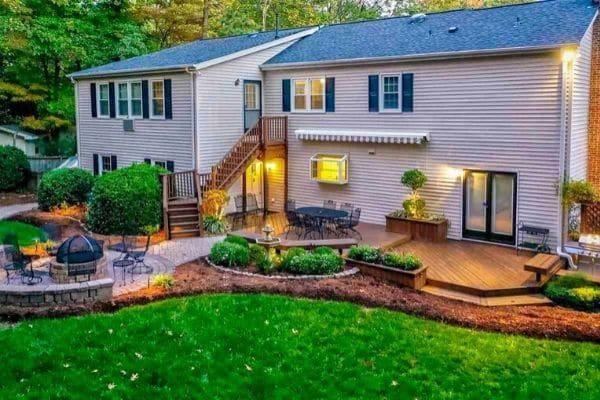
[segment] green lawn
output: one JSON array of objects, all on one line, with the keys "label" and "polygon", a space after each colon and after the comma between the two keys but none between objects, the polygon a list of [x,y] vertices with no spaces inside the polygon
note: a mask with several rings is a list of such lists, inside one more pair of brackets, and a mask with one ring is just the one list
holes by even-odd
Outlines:
[{"label": "green lawn", "polygon": [[0,243],[3,243],[7,234],[12,233],[16,233],[20,246],[27,246],[35,244],[36,240],[45,241],[46,239],[44,232],[36,226],[16,221],[8,221],[4,220],[0,222]]},{"label": "green lawn", "polygon": [[404,398],[433,399],[600,399],[600,346],[582,343],[548,341],[481,332],[448,326],[395,312],[362,308],[351,304],[302,300],[266,295],[212,295],[163,302],[123,310],[113,315],[93,315],[63,320],[42,320],[23,323],[15,327],[0,326],[0,398],[68,399],[254,399],[393,399]]}]

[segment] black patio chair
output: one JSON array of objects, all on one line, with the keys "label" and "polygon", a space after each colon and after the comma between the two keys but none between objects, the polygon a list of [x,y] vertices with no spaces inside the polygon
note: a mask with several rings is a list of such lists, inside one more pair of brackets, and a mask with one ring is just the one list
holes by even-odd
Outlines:
[{"label": "black patio chair", "polygon": [[136,249],[128,251],[127,254],[126,259],[133,260],[134,263],[132,269],[132,273],[137,272],[134,270],[139,269],[139,273],[152,273],[153,268],[145,263],[145,258],[150,246],[151,237],[152,236],[148,235],[145,242],[145,246],[141,249]]},{"label": "black patio chair", "polygon": [[337,230],[340,234],[346,235],[350,232],[357,234],[360,240],[362,240],[362,236],[356,228],[359,225],[360,221],[361,212],[361,208],[355,208],[349,216],[349,217],[340,220],[336,225]]},{"label": "black patio chair", "polygon": [[321,219],[316,217],[312,217],[308,215],[301,216],[302,236],[303,239],[309,239],[307,238],[316,239],[322,239],[323,233],[323,227]]},{"label": "black patio chair", "polygon": [[2,266],[6,273],[7,284],[10,284],[10,277],[11,273],[15,276],[22,276],[25,274],[27,265],[32,261],[31,258],[23,254],[20,249],[17,235],[10,233],[5,236],[5,238],[3,242],[5,259]]},{"label": "black patio chair", "polygon": [[353,203],[345,202],[340,204],[340,210],[348,212],[349,216],[351,214],[354,209],[355,208]]},{"label": "black patio chair", "polygon": [[326,200],[324,201],[323,202],[323,207],[325,208],[332,209],[336,209],[337,205],[336,201],[330,200]]},{"label": "black patio chair", "polygon": [[235,212],[230,215],[231,219],[232,226],[235,228],[239,224],[240,229],[244,227],[245,215],[243,208],[244,195],[238,195],[234,197]]},{"label": "black patio chair", "polygon": [[296,208],[295,200],[287,200],[285,206],[285,213],[287,221],[287,224],[285,228],[286,232],[285,237],[287,238],[290,232],[293,230],[297,237],[301,237],[303,232],[303,227],[302,216],[301,216],[295,212]]}]

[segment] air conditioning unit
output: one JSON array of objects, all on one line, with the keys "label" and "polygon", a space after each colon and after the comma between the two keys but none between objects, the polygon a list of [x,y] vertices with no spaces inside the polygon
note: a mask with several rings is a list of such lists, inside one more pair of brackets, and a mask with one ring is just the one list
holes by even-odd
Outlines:
[{"label": "air conditioning unit", "polygon": [[127,119],[123,120],[123,127],[124,131],[128,132],[132,132],[135,130],[134,127],[134,120],[132,119]]}]

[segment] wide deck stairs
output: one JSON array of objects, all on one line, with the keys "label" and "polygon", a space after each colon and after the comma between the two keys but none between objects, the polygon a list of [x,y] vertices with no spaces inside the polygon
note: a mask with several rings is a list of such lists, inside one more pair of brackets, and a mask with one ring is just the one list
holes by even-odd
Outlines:
[{"label": "wide deck stairs", "polygon": [[201,174],[194,171],[187,171],[174,173],[162,176],[163,194],[163,214],[165,231],[168,239],[172,239],[198,236],[202,235],[202,215],[201,211],[202,195],[205,191],[212,189],[227,190],[246,170],[251,163],[264,156],[267,148],[273,146],[287,146],[287,117],[261,117],[249,130],[245,132],[220,161],[211,168],[211,172]]}]

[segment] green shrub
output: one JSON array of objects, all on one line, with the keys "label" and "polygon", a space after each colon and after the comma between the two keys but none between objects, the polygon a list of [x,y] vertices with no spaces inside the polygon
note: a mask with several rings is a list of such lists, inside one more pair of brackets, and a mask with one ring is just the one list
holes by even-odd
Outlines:
[{"label": "green shrub", "polygon": [[423,172],[418,169],[412,169],[404,172],[404,173],[401,179],[401,183],[405,186],[409,188],[414,192],[418,191],[420,189],[424,186],[427,181],[427,177]]},{"label": "green shrub", "polygon": [[411,271],[416,270],[422,267],[422,263],[420,259],[415,255],[410,253],[404,253],[390,252],[384,254],[382,260],[382,264],[389,267],[403,270],[407,271]]},{"label": "green shrub", "polygon": [[586,181],[569,181],[562,184],[562,201],[565,207],[569,208],[578,203],[594,202],[599,200],[599,194],[591,183]]},{"label": "green shrub", "polygon": [[284,270],[288,270],[291,260],[298,256],[301,256],[307,253],[305,249],[297,247],[298,248],[292,248],[287,251],[281,258],[280,265],[280,269]]},{"label": "green shrub", "polygon": [[334,253],[324,254],[318,254],[306,252],[306,253],[293,257],[287,266],[287,271],[298,274],[317,275],[332,274],[340,271],[343,269],[344,263],[343,259]]},{"label": "green shrub", "polygon": [[545,295],[557,304],[585,311],[600,311],[600,286],[596,285],[588,280],[582,274],[573,274],[555,279],[546,285],[544,292]]},{"label": "green shrub", "polygon": [[377,264],[381,262],[382,256],[381,251],[374,247],[367,245],[361,245],[359,246],[354,246],[349,250],[348,257],[354,260]]},{"label": "green shrub", "polygon": [[143,233],[144,227],[160,225],[162,221],[162,191],[158,176],[166,170],[145,164],[135,164],[103,175],[95,180],[88,206],[88,227],[94,232],[105,234],[123,234],[134,235]]},{"label": "green shrub", "polygon": [[336,254],[335,250],[329,247],[323,246],[322,246],[314,249],[313,252],[314,254],[323,255],[327,255],[331,254],[336,255]]},{"label": "green shrub", "polygon": [[266,255],[267,255],[267,250],[263,247],[259,245],[255,244],[249,244],[248,246],[249,248],[250,260],[255,262],[260,259]]},{"label": "green shrub", "polygon": [[161,287],[165,289],[169,289],[173,287],[174,286],[176,282],[175,278],[171,275],[165,274],[157,274],[152,280],[152,284],[155,286]]},{"label": "green shrub", "polygon": [[240,268],[247,267],[250,261],[250,252],[249,248],[236,243],[222,241],[215,244],[211,249],[209,257],[210,261],[217,265],[225,267],[236,267]]},{"label": "green shrub", "polygon": [[265,274],[269,274],[275,269],[275,265],[270,257],[266,251],[264,254],[259,255],[255,262],[257,267],[261,272]]},{"label": "green shrub", "polygon": [[221,234],[225,233],[229,230],[229,226],[226,221],[222,220],[222,219],[215,215],[206,215],[203,219],[203,225],[204,231],[213,234]]},{"label": "green shrub", "polygon": [[402,177],[401,182],[403,185],[411,189],[411,195],[403,203],[403,209],[408,217],[420,219],[424,218],[425,214],[424,210],[426,205],[424,200],[420,198],[418,190],[424,186],[427,181],[426,175],[421,171],[417,169],[413,169],[405,172]]},{"label": "green shrub", "polygon": [[226,242],[235,243],[241,245],[245,247],[249,247],[249,243],[248,240],[238,235],[229,235],[224,239]]},{"label": "green shrub", "polygon": [[26,184],[30,171],[30,166],[27,157],[23,151],[15,147],[9,146],[0,146],[0,192],[11,191],[21,188]]},{"label": "green shrub", "polygon": [[85,203],[92,189],[94,178],[90,173],[82,169],[78,168],[69,169],[65,168],[50,171],[44,174],[39,185],[37,195],[40,210],[48,211],[63,204],[74,205]]}]

